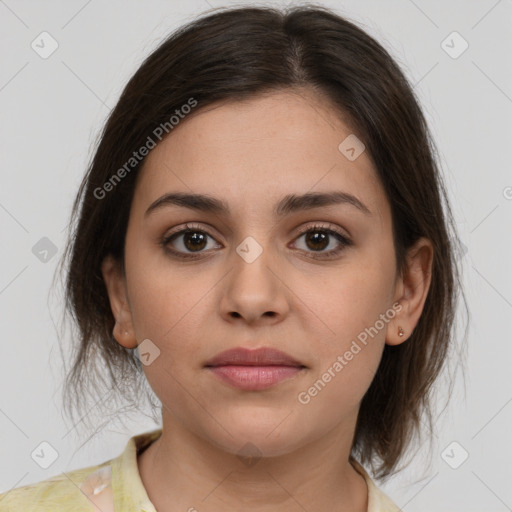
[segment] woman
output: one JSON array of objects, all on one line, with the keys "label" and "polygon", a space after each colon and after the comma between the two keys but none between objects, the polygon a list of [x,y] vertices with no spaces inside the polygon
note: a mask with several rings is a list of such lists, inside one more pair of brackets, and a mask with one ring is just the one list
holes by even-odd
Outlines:
[{"label": "woman", "polygon": [[[429,392],[449,352],[459,280],[455,254],[453,223],[425,120],[406,77],[382,46],[352,23],[323,7],[305,6],[280,10],[272,8],[238,8],[215,11],[177,30],[148,57],[128,83],[107,122],[93,160],[76,198],[73,214],[78,221],[68,246],[67,305],[79,327],[79,344],[66,392],[78,402],[97,376],[109,378],[116,393],[128,395],[145,378],[161,403],[161,428],[131,438],[120,457],[11,491],[1,497],[11,510],[148,510],[162,512],[182,510],[276,510],[399,511],[397,505],[377,487],[362,465],[368,463],[378,478],[388,477],[397,466],[425,414],[429,420]],[[94,366],[98,355],[104,367]]]}]

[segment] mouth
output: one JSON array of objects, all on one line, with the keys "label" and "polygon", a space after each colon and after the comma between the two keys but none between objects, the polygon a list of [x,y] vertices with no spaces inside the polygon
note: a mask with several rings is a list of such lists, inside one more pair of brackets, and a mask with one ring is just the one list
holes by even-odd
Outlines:
[{"label": "mouth", "polygon": [[222,352],[207,362],[205,366],[211,373],[229,385],[240,389],[257,391],[269,388],[284,380],[289,379],[303,372],[307,367],[287,354],[272,348],[265,347],[253,350],[241,347]]}]

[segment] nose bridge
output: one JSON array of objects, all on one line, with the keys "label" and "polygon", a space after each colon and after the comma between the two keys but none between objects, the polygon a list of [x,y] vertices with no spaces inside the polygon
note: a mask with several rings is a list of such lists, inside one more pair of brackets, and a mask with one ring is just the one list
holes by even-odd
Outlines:
[{"label": "nose bridge", "polygon": [[283,288],[272,252],[274,245],[270,237],[262,229],[255,236],[251,235],[247,236],[236,246],[231,259],[232,268],[227,277],[228,284],[224,291],[221,306],[225,313],[231,314],[235,312],[246,319],[252,321],[269,312],[283,314],[286,308],[286,299],[283,293]]},{"label": "nose bridge", "polygon": [[264,233],[254,236],[250,235],[245,237],[236,247],[233,255],[234,275],[238,281],[248,279],[255,282],[261,286],[267,283],[269,279],[275,277],[269,268],[271,263],[272,242],[268,237],[263,241]]},{"label": "nose bridge", "polygon": [[[259,208],[254,207],[254,202],[249,201],[239,207],[237,220],[238,224],[236,234],[241,239],[235,246],[235,253],[233,257],[236,264],[240,264],[243,269],[242,263],[249,265],[257,264],[257,267],[265,267],[265,264],[270,264],[272,250],[275,249],[272,220],[268,213]],[[242,261],[237,261],[238,257]]]}]

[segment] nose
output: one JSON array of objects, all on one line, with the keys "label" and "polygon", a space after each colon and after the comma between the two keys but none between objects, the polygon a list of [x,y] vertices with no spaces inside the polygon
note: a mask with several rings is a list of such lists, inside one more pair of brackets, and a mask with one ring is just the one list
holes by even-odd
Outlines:
[{"label": "nose", "polygon": [[228,320],[238,319],[252,325],[259,322],[270,324],[278,323],[284,319],[289,309],[288,296],[290,292],[284,281],[275,259],[270,259],[270,250],[257,247],[253,241],[249,240],[247,244],[241,243],[233,257],[233,263],[230,271],[226,277],[220,303],[221,315]]}]

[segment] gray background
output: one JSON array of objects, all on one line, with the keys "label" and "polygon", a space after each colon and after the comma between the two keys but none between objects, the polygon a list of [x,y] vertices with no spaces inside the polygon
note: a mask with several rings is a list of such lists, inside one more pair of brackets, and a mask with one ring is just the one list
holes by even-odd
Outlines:
[{"label": "gray background", "polygon": [[[93,143],[125,84],[142,60],[171,30],[212,7],[235,5],[215,0],[161,1],[0,1],[0,29],[2,36],[0,83],[1,168],[0,209],[1,234],[0,299],[2,338],[0,366],[0,492],[41,480],[65,471],[96,464],[118,455],[131,435],[156,428],[147,417],[128,423],[127,430],[106,429],[82,447],[73,426],[64,421],[60,405],[62,375],[58,341],[53,321],[61,309],[59,300],[47,303],[54,272],[62,250],[71,204],[90,157]],[[419,96],[440,151],[441,162],[460,234],[468,252],[463,256],[464,278],[471,317],[465,385],[460,370],[450,404],[439,421],[432,448],[426,443],[414,447],[411,465],[380,487],[405,511],[512,511],[512,432],[511,339],[512,278],[511,265],[512,178],[510,163],[512,96],[512,1],[392,1],[321,1],[359,24],[384,45],[404,69]],[[30,456],[43,440],[49,442],[60,455],[48,469],[41,469]],[[56,51],[44,60],[30,45],[45,30],[59,43]],[[470,44],[465,52],[453,59],[441,44],[455,30]],[[452,54],[462,49],[461,40],[451,38]],[[50,244],[43,237],[55,244],[56,254],[40,252]],[[440,381],[440,398],[448,387]],[[465,450],[470,456],[460,465]]]}]

